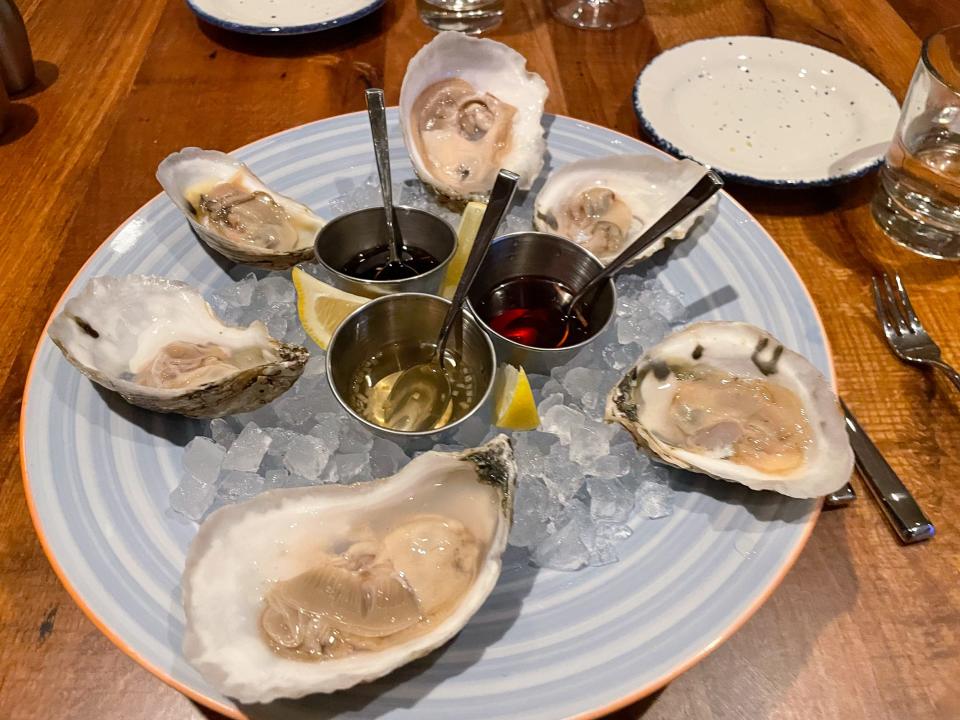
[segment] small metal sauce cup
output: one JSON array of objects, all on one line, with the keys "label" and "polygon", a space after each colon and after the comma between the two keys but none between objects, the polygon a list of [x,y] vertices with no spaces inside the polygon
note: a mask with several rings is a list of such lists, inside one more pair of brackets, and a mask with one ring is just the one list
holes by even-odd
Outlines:
[{"label": "small metal sauce cup", "polygon": [[541,232],[517,232],[497,238],[490,247],[468,295],[468,305],[482,327],[492,338],[499,362],[523,367],[527,373],[549,374],[551,369],[567,362],[605,330],[613,319],[616,305],[616,291],[612,279],[604,284],[589,304],[589,326],[593,331],[592,335],[580,343],[559,348],[538,348],[520,344],[497,333],[481,318],[474,308],[495,288],[508,280],[522,276],[538,276],[554,279],[575,293],[597,272],[603,267],[599,260],[585,249],[564,238]]},{"label": "small metal sauce cup", "polygon": [[402,206],[395,206],[399,230],[406,244],[423,249],[439,261],[438,265],[427,272],[401,280],[365,280],[345,274],[340,269],[360,253],[384,246],[388,243],[383,207],[371,207],[340,215],[325,225],[319,232],[315,241],[315,258],[327,272],[334,286],[351,293],[373,298],[397,292],[416,292],[437,293],[447,266],[457,247],[457,234],[446,221],[426,211]]},{"label": "small metal sauce cup", "polygon": [[349,402],[352,381],[358,368],[389,344],[413,341],[435,343],[450,301],[440,297],[421,293],[396,293],[378,298],[357,309],[343,321],[333,335],[328,345],[326,360],[327,377],[334,395],[347,412],[376,433],[393,439],[423,437],[449,431],[476,413],[487,402],[495,380],[496,358],[493,344],[474,317],[467,310],[462,313],[463,322],[455,324],[447,346],[458,353],[463,361],[477,376],[478,398],[473,407],[460,418],[442,427],[423,431],[399,431],[381,427],[362,416]]}]

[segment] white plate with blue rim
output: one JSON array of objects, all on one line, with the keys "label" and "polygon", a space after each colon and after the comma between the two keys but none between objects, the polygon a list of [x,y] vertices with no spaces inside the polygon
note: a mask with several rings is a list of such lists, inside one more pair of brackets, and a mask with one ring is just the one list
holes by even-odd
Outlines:
[{"label": "white plate with blue rim", "polygon": [[[712,651],[746,621],[772,593],[797,558],[816,522],[821,501],[796,499],[677,471],[672,515],[654,520],[636,517],[629,522],[634,533],[617,546],[619,562],[572,572],[538,569],[512,559],[486,603],[451,643],[386,677],[336,694],[243,708],[219,693],[185,661],[181,649],[184,625],[179,588],[186,550],[198,527],[170,510],[169,493],[180,481],[184,445],[203,429],[201,423],[132,407],[79,374],[44,334],[32,360],[21,413],[21,456],[25,493],[37,532],[54,569],[78,605],[117,646],[158,677],[200,703],[234,718],[273,720],[376,717],[391,720],[550,720],[601,716],[655,691]],[[722,193],[716,206],[689,238],[657,261],[658,280],[671,292],[682,294],[691,319],[745,320],[765,328],[833,378],[829,347],[815,307],[793,267],[764,229],[728,195]],[[305,203],[328,218],[340,197],[363,184],[374,171],[367,113],[353,113],[294,128],[243,147],[234,153],[270,186]],[[208,292],[224,287],[249,270],[215,262],[167,196],[157,196],[135,213],[97,250],[64,293],[72,297],[94,276],[138,273],[181,279]],[[660,154],[654,148],[620,133],[569,118],[548,115],[546,173],[576,159],[621,153]],[[413,181],[415,175],[403,148],[396,109],[388,112],[394,181]]]},{"label": "white plate with blue rim", "polygon": [[715,169],[728,180],[749,184],[784,187],[811,187],[828,185],[859,177],[878,167],[892,138],[899,116],[899,105],[889,89],[862,67],[823,49],[791,41],[757,36],[732,36],[693,41],[665,51],[652,60],[639,75],[634,88],[634,107],[640,123],[654,141],[673,155],[689,157]]},{"label": "white plate with blue rim", "polygon": [[379,9],[386,0],[187,0],[188,7],[203,21],[230,31],[246,34],[267,35],[292,35],[318,32],[355,21]]}]

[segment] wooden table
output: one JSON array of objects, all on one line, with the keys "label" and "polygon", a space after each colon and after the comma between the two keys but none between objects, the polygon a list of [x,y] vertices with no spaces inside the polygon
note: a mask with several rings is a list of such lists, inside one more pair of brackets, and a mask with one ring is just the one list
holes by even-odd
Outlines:
[{"label": "wooden table", "polygon": [[[110,644],[76,608],[52,572],[34,534],[25,504],[18,463],[18,417],[25,372],[47,316],[69,280],[114,227],[157,192],[155,166],[168,152],[189,145],[229,149],[298,124],[363,108],[362,89],[380,83],[395,104],[407,60],[432,35],[417,19],[413,0],[390,0],[381,11],[346,28],[302,38],[244,38],[198,23],[182,0],[64,1],[20,0],[39,66],[40,85],[14,101],[11,125],[0,139],[0,308],[0,370],[5,377],[0,404],[0,718],[124,718],[128,720],[214,717],[147,673]],[[730,188],[787,252],[817,302],[833,348],[841,392],[936,524],[937,538],[912,548],[899,546],[858,479],[859,502],[847,509],[825,512],[798,563],[771,599],[728,643],[659,693],[616,714],[616,718],[693,719],[960,717],[960,507],[960,396],[939,379],[897,362],[882,343],[867,292],[872,264],[880,261],[902,270],[922,317],[955,363],[960,363],[960,268],[896,251],[873,224],[866,206],[876,180],[872,177],[839,188],[793,192]],[[539,0],[508,0],[507,21],[492,35],[521,51],[552,88],[547,109],[639,135],[631,104],[635,75],[657,52],[689,40],[723,34],[771,35],[817,45],[862,64],[902,98],[917,59],[922,36],[960,21],[960,4],[949,0],[647,0],[641,22],[613,33],[578,32],[550,20]]]}]

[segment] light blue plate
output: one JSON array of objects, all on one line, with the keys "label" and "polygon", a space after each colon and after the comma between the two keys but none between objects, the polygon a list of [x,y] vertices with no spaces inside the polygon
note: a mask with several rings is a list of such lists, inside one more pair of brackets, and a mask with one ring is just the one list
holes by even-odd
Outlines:
[{"label": "light blue plate", "polygon": [[[252,718],[365,717],[509,720],[603,714],[653,691],[699,660],[735,631],[766,599],[796,559],[814,524],[820,505],[690,475],[679,481],[675,514],[659,520],[634,520],[634,535],[619,546],[621,562],[571,573],[531,569],[512,561],[486,605],[449,646],[381,681],[338,694],[244,710]],[[153,673],[205,705],[239,718],[237,707],[210,687],[181,657],[183,619],[178,590],[185,550],[197,528],[169,511],[168,494],[178,481],[183,445],[198,431],[196,422],[135,409],[81,376],[44,335],[33,359],[22,414],[22,457],[25,488],[36,528],[52,565],[82,610],[121,648]],[[697,318],[746,320],[768,329],[830,376],[832,372],[825,336],[810,298],[787,259],[755,220],[724,194],[712,219],[664,263],[660,277],[671,290],[682,292]],[[329,215],[331,201],[372,174],[373,155],[366,115],[359,113],[316,122],[261,140],[236,152],[265,182]],[[230,277],[200,245],[167,197],[156,197],[119,228],[93,256],[66,292],[73,295],[89,278],[104,274],[151,273],[177,278],[206,289],[230,283]],[[548,116],[548,170],[580,158],[613,153],[658,153],[635,139],[569,118]],[[395,111],[391,111],[392,159],[397,182],[414,177],[401,142]]]},{"label": "light blue plate", "polygon": [[292,35],[312,33],[351,23],[379,9],[386,0],[187,0],[188,7],[203,21],[227,30],[244,34],[265,35]]}]

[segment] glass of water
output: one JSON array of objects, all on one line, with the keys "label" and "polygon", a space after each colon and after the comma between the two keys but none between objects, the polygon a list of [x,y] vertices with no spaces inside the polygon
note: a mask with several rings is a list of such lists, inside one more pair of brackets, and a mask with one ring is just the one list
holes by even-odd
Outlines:
[{"label": "glass of water", "polygon": [[473,35],[489,30],[500,24],[504,10],[504,0],[416,0],[421,20],[430,27],[438,31],[451,30]]},{"label": "glass of water", "polygon": [[549,5],[554,16],[559,20],[574,27],[592,29],[611,29],[629,24],[639,19],[643,11],[643,0],[549,0]]},{"label": "glass of water", "polygon": [[880,186],[872,202],[873,216],[890,237],[900,244],[923,255],[936,258],[960,260],[960,26],[955,26],[932,35],[923,44],[920,58],[903,105],[897,130],[880,172]]}]

